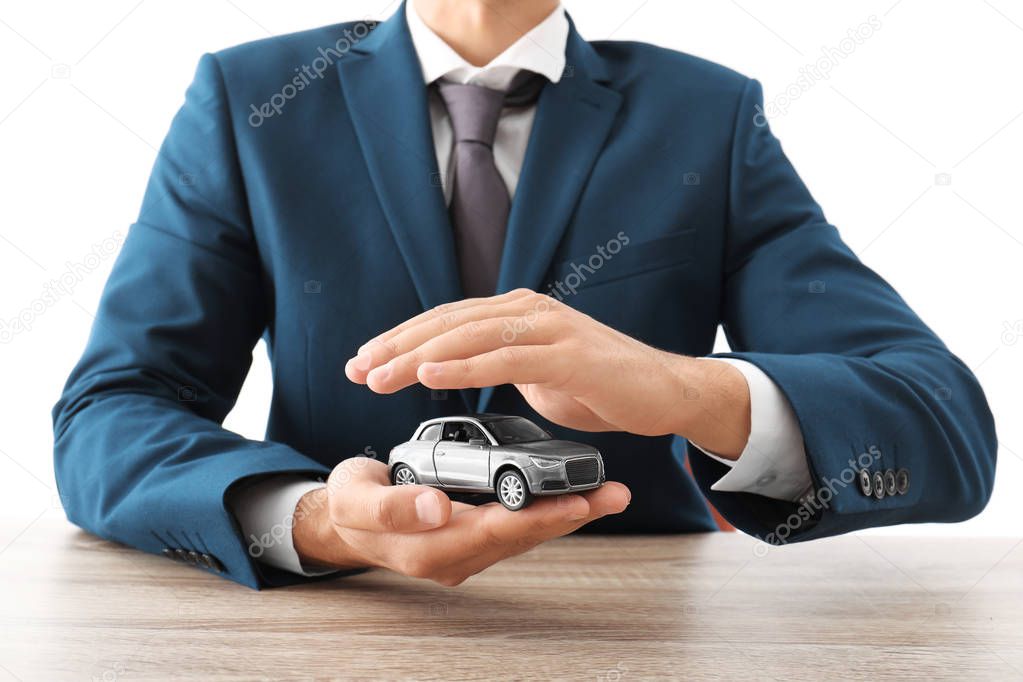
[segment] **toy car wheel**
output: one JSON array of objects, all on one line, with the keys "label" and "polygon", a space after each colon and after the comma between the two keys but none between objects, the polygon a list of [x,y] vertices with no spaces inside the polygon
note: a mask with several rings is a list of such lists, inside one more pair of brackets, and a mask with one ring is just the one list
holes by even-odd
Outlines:
[{"label": "toy car wheel", "polygon": [[393,469],[392,477],[394,485],[415,485],[417,482],[415,475],[411,468],[404,464],[399,464]]},{"label": "toy car wheel", "polygon": [[502,473],[497,480],[495,488],[499,501],[509,510],[516,511],[526,506],[530,501],[532,497],[525,480],[519,472],[514,470],[509,470]]}]

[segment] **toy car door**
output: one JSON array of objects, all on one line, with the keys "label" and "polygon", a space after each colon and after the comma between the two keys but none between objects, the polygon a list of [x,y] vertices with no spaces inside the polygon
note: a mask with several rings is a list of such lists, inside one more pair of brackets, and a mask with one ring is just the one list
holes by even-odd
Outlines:
[{"label": "toy car door", "polygon": [[453,421],[445,423],[442,436],[434,450],[434,462],[439,482],[444,486],[485,489],[489,487],[490,467],[490,448],[489,441],[483,432],[473,423],[465,421]]}]

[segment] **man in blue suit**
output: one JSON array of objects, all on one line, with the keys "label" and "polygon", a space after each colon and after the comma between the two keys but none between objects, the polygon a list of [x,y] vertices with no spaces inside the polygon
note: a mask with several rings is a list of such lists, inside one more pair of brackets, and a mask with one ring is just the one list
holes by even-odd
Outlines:
[{"label": "man in blue suit", "polygon": [[[502,559],[579,528],[604,532],[691,532],[715,529],[705,497],[736,527],[776,544],[820,538],[872,526],[966,519],[985,507],[994,477],[996,440],[990,412],[975,378],[882,279],[858,261],[824,217],[765,124],[759,83],[698,58],[644,44],[583,41],[556,0],[416,0],[382,24],[355,21],[206,54],[156,161],[141,211],[108,282],[87,348],[54,411],[56,473],[69,520],[98,535],[204,568],[255,588],[379,566],[452,586]],[[563,436],[599,446],[613,482],[589,493],[541,499],[523,511],[463,504],[430,487],[389,485],[382,455],[428,417],[479,411],[523,414]],[[265,441],[250,441],[223,429],[261,336],[272,358],[274,392]],[[735,352],[708,358],[720,324]]]}]

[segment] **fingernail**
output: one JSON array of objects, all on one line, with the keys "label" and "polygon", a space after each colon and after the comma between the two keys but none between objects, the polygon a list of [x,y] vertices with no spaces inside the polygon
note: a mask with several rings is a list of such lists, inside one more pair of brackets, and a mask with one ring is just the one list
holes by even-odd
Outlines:
[{"label": "fingernail", "polygon": [[353,360],[353,364],[356,369],[362,371],[368,371],[372,362],[371,354],[361,349]]},{"label": "fingernail", "polygon": [[428,492],[424,492],[416,497],[415,503],[417,514],[419,521],[425,525],[434,526],[439,525],[441,521],[441,508],[440,503],[435,494]]}]

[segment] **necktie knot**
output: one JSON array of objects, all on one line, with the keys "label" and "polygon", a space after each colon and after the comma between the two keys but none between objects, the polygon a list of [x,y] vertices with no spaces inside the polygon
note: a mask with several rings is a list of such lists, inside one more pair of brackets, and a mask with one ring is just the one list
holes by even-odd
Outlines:
[{"label": "necktie knot", "polygon": [[456,143],[465,142],[475,142],[492,147],[498,122],[504,103],[504,92],[477,85],[440,82],[438,88],[449,115]]},{"label": "necktie knot", "polygon": [[447,109],[456,142],[475,142],[492,147],[502,109],[506,106],[513,107],[525,106],[534,103],[546,79],[529,71],[520,71],[511,84],[507,92],[477,85],[438,81],[437,87]]}]

